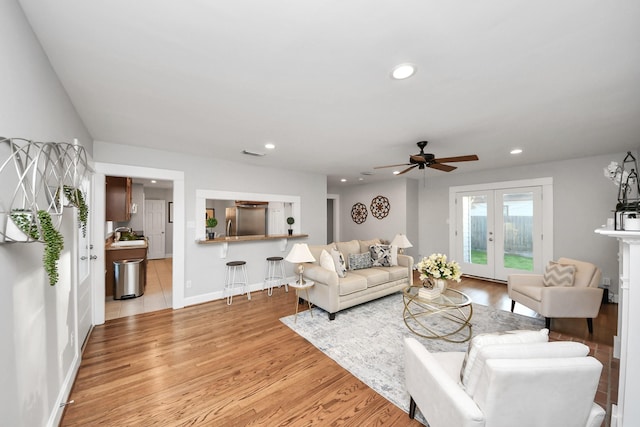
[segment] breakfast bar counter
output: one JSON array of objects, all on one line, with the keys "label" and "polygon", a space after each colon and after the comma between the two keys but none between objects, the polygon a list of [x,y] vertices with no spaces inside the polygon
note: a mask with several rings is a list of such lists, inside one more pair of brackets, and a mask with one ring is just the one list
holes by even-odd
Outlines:
[{"label": "breakfast bar counter", "polygon": [[285,250],[289,239],[307,238],[308,234],[295,234],[291,235],[285,234],[280,234],[276,235],[257,235],[235,236],[228,236],[209,239],[196,240],[197,243],[206,245],[211,244],[218,244],[221,250],[220,255],[221,258],[226,258],[228,250],[228,244],[233,243],[240,243],[264,241],[270,241],[277,240],[281,242],[281,251]]}]

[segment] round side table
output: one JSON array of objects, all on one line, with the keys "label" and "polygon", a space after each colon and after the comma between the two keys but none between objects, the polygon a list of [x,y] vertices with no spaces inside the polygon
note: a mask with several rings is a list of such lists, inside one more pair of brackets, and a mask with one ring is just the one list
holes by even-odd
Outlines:
[{"label": "round side table", "polygon": [[309,288],[314,287],[315,282],[310,280],[306,280],[303,284],[298,283],[294,281],[288,283],[288,286],[296,290],[295,308],[295,312],[294,323],[297,321],[298,307],[299,306],[300,292],[304,290],[306,297],[311,315],[313,318],[312,305],[309,296]]}]

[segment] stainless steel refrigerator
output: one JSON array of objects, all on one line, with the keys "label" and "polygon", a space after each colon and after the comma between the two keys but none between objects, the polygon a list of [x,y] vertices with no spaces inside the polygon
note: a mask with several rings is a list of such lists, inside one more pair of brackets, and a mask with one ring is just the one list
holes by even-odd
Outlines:
[{"label": "stainless steel refrigerator", "polygon": [[236,207],[230,207],[226,208],[226,232],[227,236],[266,235],[266,208],[262,207],[244,207],[238,206]]}]

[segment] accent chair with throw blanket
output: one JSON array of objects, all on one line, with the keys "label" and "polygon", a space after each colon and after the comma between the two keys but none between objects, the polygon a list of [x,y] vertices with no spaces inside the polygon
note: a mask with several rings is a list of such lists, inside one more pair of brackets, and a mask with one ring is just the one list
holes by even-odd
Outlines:
[{"label": "accent chair with throw blanket", "polygon": [[556,262],[550,262],[543,275],[535,274],[514,274],[508,276],[508,295],[512,300],[511,309],[513,313],[516,301],[545,317],[546,321],[546,326],[549,330],[551,318],[586,318],[589,332],[593,333],[593,318],[597,317],[602,301],[603,289],[599,288],[601,270],[592,263],[566,258],[561,258]]}]

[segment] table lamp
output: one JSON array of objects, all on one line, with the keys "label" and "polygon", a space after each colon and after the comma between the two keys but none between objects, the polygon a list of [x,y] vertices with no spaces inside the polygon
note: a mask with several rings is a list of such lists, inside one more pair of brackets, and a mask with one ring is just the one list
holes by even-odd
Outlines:
[{"label": "table lamp", "polygon": [[392,246],[396,246],[399,248],[398,252],[403,255],[405,247],[406,248],[408,248],[413,246],[404,234],[397,234],[394,238],[391,243]]},{"label": "table lamp", "polygon": [[307,282],[303,278],[304,267],[303,263],[308,262],[314,262],[315,260],[309,249],[307,244],[303,243],[294,244],[290,252],[285,259],[287,261],[293,263],[298,263],[297,270],[299,277],[296,283],[303,285]]}]

